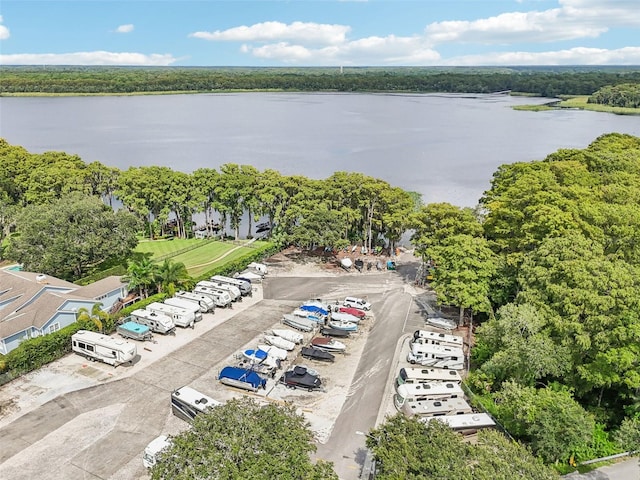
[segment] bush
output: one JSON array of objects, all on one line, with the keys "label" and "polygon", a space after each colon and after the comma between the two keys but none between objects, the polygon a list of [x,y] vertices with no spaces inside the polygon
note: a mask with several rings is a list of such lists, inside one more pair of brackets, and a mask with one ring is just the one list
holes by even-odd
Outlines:
[{"label": "bush", "polygon": [[144,309],[148,305],[154,302],[160,302],[164,301],[168,297],[167,293],[157,293],[135,303],[121,310],[116,316],[117,319],[126,318],[124,317],[130,316],[132,311],[139,309]]}]

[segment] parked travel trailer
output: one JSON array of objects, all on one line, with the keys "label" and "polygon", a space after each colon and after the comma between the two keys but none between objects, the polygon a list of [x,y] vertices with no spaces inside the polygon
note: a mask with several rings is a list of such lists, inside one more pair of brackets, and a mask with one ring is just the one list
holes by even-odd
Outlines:
[{"label": "parked travel trailer", "polygon": [[174,294],[174,298],[181,298],[193,301],[198,302],[202,309],[201,311],[204,313],[209,312],[214,312],[216,305],[215,301],[209,296],[203,294],[199,294],[194,292],[183,291],[179,291]]},{"label": "parked travel trailer", "polygon": [[228,291],[225,291],[214,288],[203,286],[195,286],[193,293],[196,294],[209,296],[215,303],[216,307],[224,308],[231,307],[232,299]]},{"label": "parked travel trailer", "polygon": [[172,297],[164,300],[163,303],[172,306],[178,307],[193,312],[196,322],[201,321],[203,317],[202,314],[202,308],[199,303],[191,301],[187,299]]},{"label": "parked travel trailer", "polygon": [[468,414],[473,413],[471,406],[460,396],[455,398],[449,398],[434,400],[420,400],[406,401],[403,405],[401,411],[409,416],[415,415],[421,417],[427,417]]},{"label": "parked travel trailer", "polygon": [[226,283],[211,281],[199,281],[196,285],[224,291],[228,292],[231,297],[232,301],[242,301],[242,294],[237,286]]},{"label": "parked travel trailer", "polygon": [[172,392],[171,397],[171,405],[172,413],[183,420],[190,422],[199,414],[206,412],[213,408],[222,404],[222,403],[188,386],[184,386]]},{"label": "parked travel trailer", "polygon": [[463,348],[464,344],[462,336],[424,330],[415,330],[412,343],[417,344],[425,344],[429,343],[433,344],[458,348]]},{"label": "parked travel trailer", "polygon": [[444,368],[456,370],[460,370],[464,369],[464,355],[462,349],[437,345],[429,344],[422,345],[420,344],[412,344],[411,349],[407,356],[407,361],[412,364],[420,364],[426,366],[438,368]]},{"label": "parked travel trailer", "polygon": [[217,282],[232,285],[238,288],[243,296],[250,295],[252,294],[252,287],[250,282],[229,277],[225,276],[217,275],[210,278],[211,282]]},{"label": "parked travel trailer", "polygon": [[176,326],[179,326],[184,328],[189,327],[194,328],[195,322],[195,312],[182,308],[158,302],[154,302],[146,306],[146,310],[152,312],[160,313],[164,314],[170,318]]},{"label": "parked travel trailer", "polygon": [[433,400],[438,400],[450,398],[462,398],[464,393],[460,385],[452,382],[435,382],[431,383],[404,384],[397,387],[397,392],[394,396],[394,404],[398,410],[402,410],[405,403],[410,402]]},{"label": "parked travel trailer", "polygon": [[483,429],[491,428],[495,428],[496,424],[492,417],[486,413],[471,413],[467,414],[451,415],[428,417],[420,420],[425,422],[427,422],[436,420],[446,424],[453,430],[465,436],[472,435]]},{"label": "parked travel trailer", "polygon": [[160,435],[154,439],[148,444],[143,453],[143,466],[147,468],[153,467],[157,462],[159,454],[170,447],[173,442],[168,436],[164,435]]},{"label": "parked travel trailer", "polygon": [[80,330],[72,335],[72,351],[92,361],[100,361],[114,366],[115,367],[127,362],[132,363],[137,354],[137,348],[135,344],[95,332],[84,330]]},{"label": "parked travel trailer", "polygon": [[152,332],[167,334],[174,333],[176,328],[172,319],[163,313],[153,312],[143,309],[135,309],[131,314],[131,319],[137,323],[144,325],[150,328]]},{"label": "parked travel trailer", "polygon": [[395,382],[396,388],[401,385],[405,384],[428,383],[439,381],[440,382],[451,382],[459,384],[463,381],[460,375],[456,370],[448,369],[424,367],[408,367],[406,368],[401,368]]},{"label": "parked travel trailer", "polygon": [[148,326],[137,323],[129,320],[116,327],[116,331],[121,337],[131,339],[142,341],[151,341],[153,337],[151,330]]}]

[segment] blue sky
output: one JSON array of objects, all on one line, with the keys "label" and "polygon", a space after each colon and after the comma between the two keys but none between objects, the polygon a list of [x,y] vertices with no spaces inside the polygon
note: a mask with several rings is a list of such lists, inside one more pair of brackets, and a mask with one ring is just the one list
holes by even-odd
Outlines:
[{"label": "blue sky", "polygon": [[640,65],[640,0],[465,0],[358,0],[288,0],[225,0],[131,0],[127,1],[105,0],[3,0],[0,4],[0,65],[143,65],[166,66],[331,66],[530,65]]}]

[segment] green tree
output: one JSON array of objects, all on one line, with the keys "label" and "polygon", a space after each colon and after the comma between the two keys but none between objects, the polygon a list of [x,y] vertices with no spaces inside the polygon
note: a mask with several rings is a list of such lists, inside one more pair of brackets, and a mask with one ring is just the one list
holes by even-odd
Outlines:
[{"label": "green tree", "polygon": [[184,286],[186,282],[190,279],[188,272],[184,264],[180,262],[175,262],[171,259],[165,259],[160,265],[156,265],[154,269],[155,281],[159,291],[161,292]]},{"label": "green tree", "polygon": [[137,244],[136,234],[139,225],[135,218],[125,211],[115,212],[96,198],[74,193],[55,201],[49,205],[35,205],[25,208],[16,221],[18,235],[12,236],[8,250],[9,258],[22,263],[27,270],[45,273],[68,279],[79,278],[91,267],[107,260],[126,257]]},{"label": "green tree", "polygon": [[196,417],[190,429],[174,437],[172,446],[160,455],[159,461],[151,470],[152,479],[176,480],[209,479],[240,479],[255,480],[269,478],[311,480],[338,480],[331,465],[321,461],[315,464],[311,462],[309,454],[315,451],[312,434],[303,416],[296,413],[292,406],[262,405],[247,397],[233,399],[207,413]]},{"label": "green tree", "polygon": [[109,314],[102,309],[102,303],[97,303],[92,306],[91,311],[90,311],[85,307],[80,308],[77,313],[77,322],[83,323],[91,326],[101,333],[107,332],[111,329],[112,323]]},{"label": "green tree", "polygon": [[128,290],[134,292],[138,292],[142,298],[147,298],[149,295],[149,290],[156,287],[156,277],[157,265],[152,262],[148,257],[143,257],[129,262],[127,268],[127,274],[123,277],[123,281],[128,283]]}]

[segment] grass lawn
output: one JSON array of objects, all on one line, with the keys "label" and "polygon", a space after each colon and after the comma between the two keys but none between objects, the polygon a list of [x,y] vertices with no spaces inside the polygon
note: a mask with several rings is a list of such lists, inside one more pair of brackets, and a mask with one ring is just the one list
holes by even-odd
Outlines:
[{"label": "grass lawn", "polygon": [[207,243],[200,239],[176,239],[172,240],[141,240],[133,251],[140,253],[148,253],[152,255],[152,258],[157,258],[165,255],[169,255],[175,252],[197,245],[203,245]]}]

